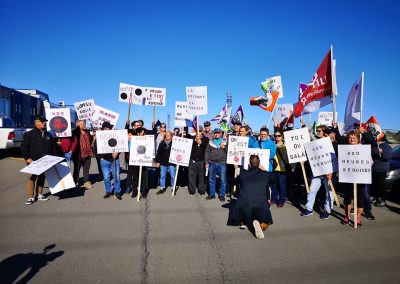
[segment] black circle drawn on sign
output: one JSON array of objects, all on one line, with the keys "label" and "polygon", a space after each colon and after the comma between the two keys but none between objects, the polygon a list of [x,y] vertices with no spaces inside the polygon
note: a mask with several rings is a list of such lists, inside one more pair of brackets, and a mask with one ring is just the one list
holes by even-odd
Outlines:
[{"label": "black circle drawn on sign", "polygon": [[146,147],[142,145],[139,145],[137,148],[137,153],[140,154],[145,154],[146,150]]},{"label": "black circle drawn on sign", "polygon": [[121,99],[126,100],[128,96],[127,95],[126,93],[121,93],[120,95]]},{"label": "black circle drawn on sign", "polygon": [[140,96],[142,94],[142,90],[138,88],[138,89],[135,90],[135,94],[138,96]]},{"label": "black circle drawn on sign", "polygon": [[112,138],[108,140],[108,145],[111,147],[115,147],[117,144],[117,140],[113,138]]},{"label": "black circle drawn on sign", "polygon": [[64,117],[60,116],[56,116],[52,118],[49,123],[50,127],[50,129],[57,133],[61,133],[65,131],[68,127],[68,122]]}]

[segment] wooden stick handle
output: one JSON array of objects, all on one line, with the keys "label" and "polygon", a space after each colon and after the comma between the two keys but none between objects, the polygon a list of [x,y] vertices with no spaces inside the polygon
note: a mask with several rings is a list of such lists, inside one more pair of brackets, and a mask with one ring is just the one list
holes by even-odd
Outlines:
[{"label": "wooden stick handle", "polygon": [[354,213],[354,218],[353,216],[354,224],[354,228],[357,228],[357,185],[355,182],[353,185],[353,191],[354,207],[353,205]]},{"label": "wooden stick handle", "polygon": [[304,163],[300,162],[302,170],[304,180],[307,192],[308,193],[310,193],[310,191],[308,183],[306,174],[305,170]]},{"label": "wooden stick handle", "polygon": [[141,195],[141,190],[142,174],[142,167],[140,164],[139,173],[139,177],[138,188],[137,201],[139,202]]},{"label": "wooden stick handle", "polygon": [[334,199],[338,207],[340,207],[340,204],[336,193],[331,179],[330,181],[329,179],[328,183],[331,190],[334,196]]},{"label": "wooden stick handle", "polygon": [[176,170],[175,177],[173,187],[172,196],[175,196],[175,192],[177,180],[179,168],[179,165],[176,166]]}]

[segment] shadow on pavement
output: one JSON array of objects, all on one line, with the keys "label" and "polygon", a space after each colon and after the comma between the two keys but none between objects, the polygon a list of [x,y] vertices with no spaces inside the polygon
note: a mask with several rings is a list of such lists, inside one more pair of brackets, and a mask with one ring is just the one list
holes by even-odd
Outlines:
[{"label": "shadow on pavement", "polygon": [[[39,272],[41,268],[45,267],[49,262],[53,261],[64,254],[64,251],[60,251],[50,252],[57,245],[53,244],[44,248],[42,252],[38,253],[23,253],[14,255],[7,258],[0,262],[0,267],[1,283],[27,283]],[[20,279],[19,279],[24,273],[25,275]],[[19,280],[15,282],[18,278]]]},{"label": "shadow on pavement", "polygon": [[59,200],[64,199],[66,199],[78,197],[83,197],[85,194],[85,189],[81,187],[75,187],[77,188],[73,188],[65,190],[55,194],[53,195],[59,197]]}]

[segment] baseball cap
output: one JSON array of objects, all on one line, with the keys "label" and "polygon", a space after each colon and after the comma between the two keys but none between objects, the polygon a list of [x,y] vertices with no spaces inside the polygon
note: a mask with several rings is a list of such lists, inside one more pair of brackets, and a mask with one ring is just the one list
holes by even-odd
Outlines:
[{"label": "baseball cap", "polygon": [[220,128],[216,128],[212,131],[215,133],[221,133],[222,132]]},{"label": "baseball cap", "polygon": [[44,122],[48,121],[45,117],[38,115],[40,116],[35,116],[35,119],[33,120],[41,120],[39,121]]},{"label": "baseball cap", "polygon": [[102,128],[102,129],[107,128],[112,129],[114,126],[109,123],[111,122],[106,121],[104,123],[103,121]]},{"label": "baseball cap", "polygon": [[208,126],[212,125],[211,124],[209,121],[205,121],[204,124],[205,127]]}]

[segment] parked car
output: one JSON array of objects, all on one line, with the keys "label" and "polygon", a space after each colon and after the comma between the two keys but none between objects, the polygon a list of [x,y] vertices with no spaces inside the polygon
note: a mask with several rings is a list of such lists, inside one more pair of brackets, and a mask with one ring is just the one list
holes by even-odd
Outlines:
[{"label": "parked car", "polygon": [[400,195],[400,145],[394,148],[390,162],[390,169],[387,175],[386,180],[386,188],[388,193],[392,192],[391,193],[396,195]]}]

